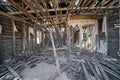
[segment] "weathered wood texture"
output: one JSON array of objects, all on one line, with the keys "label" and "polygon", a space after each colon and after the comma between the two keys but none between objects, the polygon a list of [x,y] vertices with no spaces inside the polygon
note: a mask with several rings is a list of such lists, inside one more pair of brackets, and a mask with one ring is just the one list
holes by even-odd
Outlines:
[{"label": "weathered wood texture", "polygon": [[[117,15],[108,16],[108,55],[113,57],[118,58],[120,59],[120,58],[117,53],[119,50],[119,27],[114,27],[116,26],[114,25],[119,23],[119,15],[117,10],[116,14],[117,12]],[[113,13],[115,13],[114,11]]]},{"label": "weathered wood texture", "polygon": [[[16,56],[20,56],[18,55],[22,54],[23,48],[23,35],[24,37],[23,31],[23,27],[26,26],[25,30],[26,32],[26,37],[24,39],[25,47],[25,51],[26,53],[30,53],[33,49],[33,42],[34,44],[33,39],[35,42],[34,37],[35,39],[34,35],[29,32],[29,35],[28,32],[28,27],[27,25],[23,25],[23,23],[15,21],[15,27],[16,25],[15,30],[15,46],[13,46],[13,34],[12,29],[13,25],[12,24],[12,20],[3,16],[0,16],[0,24],[2,27],[2,33],[0,37],[1,37],[1,42],[0,46],[1,48],[1,52],[0,54],[2,54],[2,58],[4,61],[7,60],[12,59],[14,54],[13,53],[13,47],[15,47],[16,55]],[[27,48],[29,47],[29,52]]]},{"label": "weathered wood texture", "polygon": [[[6,19],[3,17],[1,18],[0,19],[0,23],[2,27],[1,41],[1,46],[0,44],[1,48],[1,54],[3,54],[3,57],[2,58],[6,59],[10,59],[12,56],[13,51],[12,50],[13,48],[12,43],[13,45],[12,39],[13,41],[12,36],[12,23],[11,19]],[[6,26],[5,24],[6,22]]]}]

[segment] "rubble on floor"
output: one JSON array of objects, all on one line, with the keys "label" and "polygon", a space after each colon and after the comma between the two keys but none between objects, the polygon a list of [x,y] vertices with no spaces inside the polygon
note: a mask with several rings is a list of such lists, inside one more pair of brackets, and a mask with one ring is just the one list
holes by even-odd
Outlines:
[{"label": "rubble on floor", "polygon": [[[74,52],[68,55],[67,51],[58,51],[57,54],[58,54],[58,58],[60,63],[61,71],[62,74],[59,76],[58,77],[57,71],[55,65],[56,65],[55,62],[52,52],[47,52],[43,54],[40,54],[32,55],[25,57],[25,58],[24,62],[20,61],[19,60],[19,64],[20,66],[17,65],[19,67],[15,68],[15,66],[16,66],[15,64],[13,68],[13,64],[7,64],[9,65],[19,73],[20,73],[21,78],[23,78],[23,80],[34,80],[31,78],[34,78],[36,80],[120,80],[120,61],[116,59],[96,53],[84,52],[79,54],[79,52]],[[4,72],[5,70],[8,76],[9,75],[10,75],[9,71],[8,70],[7,72],[5,68],[2,69]],[[3,80],[12,80],[12,78],[10,79],[0,79]],[[2,74],[4,73],[0,73]],[[0,75],[2,76],[4,75]],[[1,72],[3,71],[0,71]]]}]

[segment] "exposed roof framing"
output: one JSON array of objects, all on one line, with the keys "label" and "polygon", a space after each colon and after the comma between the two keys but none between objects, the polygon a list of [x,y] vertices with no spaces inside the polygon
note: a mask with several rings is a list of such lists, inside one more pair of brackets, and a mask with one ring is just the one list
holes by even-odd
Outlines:
[{"label": "exposed roof framing", "polygon": [[25,23],[39,25],[43,26],[45,24],[49,26],[50,25],[60,24],[63,23],[67,22],[69,14],[71,16],[85,15],[83,16],[98,16],[107,14],[104,12],[110,10],[115,10],[119,9],[119,8],[118,4],[119,0],[0,0],[0,15],[4,15],[8,17]]}]

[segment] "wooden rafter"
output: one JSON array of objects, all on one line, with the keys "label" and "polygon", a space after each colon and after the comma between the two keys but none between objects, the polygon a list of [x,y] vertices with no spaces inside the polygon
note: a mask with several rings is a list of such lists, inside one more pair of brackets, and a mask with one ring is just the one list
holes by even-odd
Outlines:
[{"label": "wooden rafter", "polygon": [[35,19],[34,16],[29,13],[23,8],[20,6],[18,6],[20,5],[12,0],[9,0],[10,3],[17,9],[21,11],[28,17],[33,17],[31,18]]},{"label": "wooden rafter", "polygon": [[[96,9],[101,10],[105,10],[105,7],[101,6],[100,8],[100,6],[96,7],[92,7],[94,3],[94,2],[88,7],[84,7],[80,8],[83,10],[87,10],[89,13],[89,10],[93,10]],[[14,14],[12,15],[20,14],[24,14],[24,13],[20,11],[16,11],[14,12],[8,12],[8,14]],[[106,9],[109,10],[119,9],[119,7],[117,6],[111,6]],[[42,17],[44,15],[43,19],[45,17],[44,13],[47,11],[40,9],[42,10],[38,10],[36,11],[42,14]],[[57,9],[57,11],[62,11],[60,12],[64,11],[67,11],[67,8],[61,8]],[[30,10],[26,11],[29,13],[36,13],[34,11]],[[48,9],[49,13],[50,12],[54,11],[54,9]],[[41,8],[39,6],[36,8]],[[78,10],[80,7],[77,8],[77,9]],[[35,5],[36,5],[36,4],[35,3]]]},{"label": "wooden rafter", "polygon": [[23,0],[24,3],[28,5],[29,9],[30,7],[42,20],[42,16],[38,13],[40,12],[37,12],[37,11],[31,3],[27,0]]},{"label": "wooden rafter", "polygon": [[54,6],[55,13],[56,17],[56,22],[58,22],[58,16],[57,12],[58,2],[54,0],[52,0],[52,2]]},{"label": "wooden rafter", "polygon": [[39,0],[43,5],[46,10],[51,22],[52,23],[53,23],[52,19],[48,10],[47,5],[44,0]]},{"label": "wooden rafter", "polygon": [[[74,0],[71,2],[71,6],[69,3],[69,5],[66,12],[66,22],[68,22],[68,18],[69,14],[72,10],[75,4],[75,0]],[[67,26],[67,25],[66,24],[66,26]]]},{"label": "wooden rafter", "polygon": [[77,12],[75,13],[78,14],[81,10],[84,5],[85,5],[86,1],[87,0],[83,0],[83,2],[81,6]]},{"label": "wooden rafter", "polygon": [[10,14],[8,14],[2,11],[0,11],[0,15],[3,15],[15,20],[25,23],[30,24],[28,25],[32,25],[32,24],[26,21],[25,20],[18,17],[14,16]]},{"label": "wooden rafter", "polygon": [[36,10],[37,8],[43,17],[43,19],[46,19],[46,21],[50,22],[48,18],[45,16],[44,12],[40,6],[40,4],[36,1],[38,0],[31,0],[33,1],[33,5],[34,3],[36,7]]}]

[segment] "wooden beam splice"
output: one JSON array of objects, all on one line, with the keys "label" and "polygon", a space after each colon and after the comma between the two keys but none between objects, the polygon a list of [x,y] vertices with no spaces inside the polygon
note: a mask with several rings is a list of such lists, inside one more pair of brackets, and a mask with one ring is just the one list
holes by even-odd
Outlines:
[{"label": "wooden beam splice", "polygon": [[23,12],[25,15],[34,19],[36,19],[34,16],[29,13],[23,8],[18,5],[20,4],[18,4],[12,0],[8,0],[15,8]]},{"label": "wooden beam splice", "polygon": [[39,13],[28,0],[23,0],[24,3],[28,5],[29,9],[30,7],[42,20],[42,17]]},{"label": "wooden beam splice", "polygon": [[44,14],[43,10],[42,9],[36,0],[33,0],[33,2],[35,5],[38,10],[39,8],[39,10],[42,15],[44,19],[45,17],[48,22],[49,22],[49,18],[48,20],[47,18]]},{"label": "wooden beam splice", "polygon": [[56,0],[52,0],[52,2],[54,6],[56,18],[57,21],[56,22],[60,21],[58,19],[57,9],[58,5],[58,4]]},{"label": "wooden beam splice", "polygon": [[40,0],[38,1],[42,2],[43,6],[44,6],[50,19],[51,23],[53,23],[53,21],[51,17],[46,4],[44,0]]},{"label": "wooden beam splice", "polygon": [[52,45],[53,49],[54,56],[57,68],[58,74],[60,75],[61,74],[60,65],[58,60],[58,56],[57,55],[55,46],[53,36],[51,31],[49,31],[51,40]]}]

